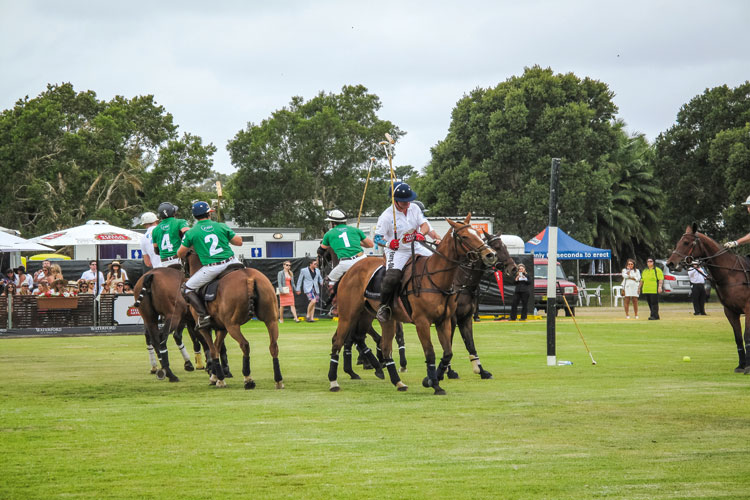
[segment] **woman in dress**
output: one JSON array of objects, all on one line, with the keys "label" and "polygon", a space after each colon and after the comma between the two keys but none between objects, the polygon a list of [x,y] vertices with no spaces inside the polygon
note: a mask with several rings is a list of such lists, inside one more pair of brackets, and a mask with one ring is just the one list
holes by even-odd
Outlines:
[{"label": "woman in dress", "polygon": [[638,305],[639,285],[641,277],[640,272],[636,267],[634,259],[627,259],[626,268],[622,270],[624,296],[623,300],[626,319],[630,319],[629,310],[630,303],[632,302],[635,319],[638,319]]},{"label": "woman in dress", "polygon": [[122,269],[119,261],[115,260],[109,265],[109,271],[107,274],[106,281],[110,283],[110,289],[115,289],[118,283],[123,283],[128,280],[128,277],[126,271]]},{"label": "woman in dress", "polygon": [[[283,263],[283,270],[279,271],[277,278],[277,284],[279,292],[279,299],[280,303],[279,312],[279,322],[283,324],[283,311],[285,306],[289,306],[293,315],[295,322],[301,322],[299,321],[295,305],[295,299],[292,286],[293,282],[293,274],[291,268],[291,262],[287,261]],[[287,293],[280,293],[284,291]]]}]

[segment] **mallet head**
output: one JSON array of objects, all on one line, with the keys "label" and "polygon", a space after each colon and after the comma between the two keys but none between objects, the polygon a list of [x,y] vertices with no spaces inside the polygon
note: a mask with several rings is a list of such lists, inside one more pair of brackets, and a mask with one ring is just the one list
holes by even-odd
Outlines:
[{"label": "mallet head", "polygon": [[385,136],[389,143],[391,144],[395,144],[395,141],[389,133],[386,133]]}]

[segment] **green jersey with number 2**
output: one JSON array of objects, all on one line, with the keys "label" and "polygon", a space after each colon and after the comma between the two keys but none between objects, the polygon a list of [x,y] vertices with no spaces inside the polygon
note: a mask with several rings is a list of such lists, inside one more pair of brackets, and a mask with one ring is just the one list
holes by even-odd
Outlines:
[{"label": "green jersey with number 2", "polygon": [[180,230],[185,227],[190,227],[185,219],[178,219],[171,217],[161,221],[152,231],[152,241],[158,246],[160,259],[165,260],[175,256],[180,245],[181,239]]},{"label": "green jersey with number 2", "polygon": [[200,220],[183,236],[182,245],[186,247],[192,246],[199,257],[202,264],[205,265],[220,262],[233,257],[234,253],[231,248],[229,241],[235,237],[235,233],[226,224],[205,219],[206,220]]}]

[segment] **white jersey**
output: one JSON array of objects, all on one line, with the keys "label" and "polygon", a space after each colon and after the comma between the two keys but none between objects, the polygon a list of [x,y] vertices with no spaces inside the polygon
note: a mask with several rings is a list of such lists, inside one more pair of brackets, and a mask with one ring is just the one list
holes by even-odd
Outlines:
[{"label": "white jersey", "polygon": [[142,256],[148,255],[151,261],[152,268],[157,268],[162,267],[160,257],[155,253],[154,248],[152,237],[152,233],[155,226],[150,226],[152,227],[147,228],[146,232],[141,238],[140,244],[142,253]]},{"label": "white jersey", "polygon": [[[399,242],[399,249],[394,251],[387,247],[384,250],[388,269],[396,268],[401,270],[411,256],[413,234],[419,231],[420,226],[425,223],[429,223],[418,206],[411,203],[406,214],[396,209],[396,229]],[[382,236],[388,244],[394,238],[393,207],[389,206],[379,217],[375,233]],[[433,253],[419,243],[414,243],[414,252],[419,255],[429,256]]]}]

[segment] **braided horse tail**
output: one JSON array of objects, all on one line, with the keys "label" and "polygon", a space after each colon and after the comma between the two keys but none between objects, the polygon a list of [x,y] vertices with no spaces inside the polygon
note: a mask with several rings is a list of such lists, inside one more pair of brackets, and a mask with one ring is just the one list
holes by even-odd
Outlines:
[{"label": "braided horse tail", "polygon": [[247,302],[248,304],[248,320],[250,320],[254,317],[255,313],[255,308],[257,297],[257,291],[255,285],[255,278],[247,275],[246,282],[248,298]]},{"label": "braided horse tail", "polygon": [[148,294],[149,298],[151,293],[150,287],[154,277],[155,276],[151,273],[145,275],[142,287],[140,292],[134,304],[134,307],[139,307],[141,302]]}]

